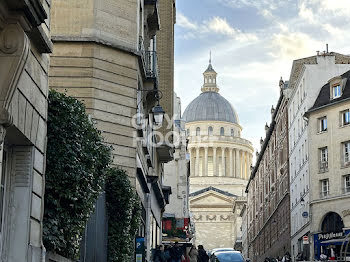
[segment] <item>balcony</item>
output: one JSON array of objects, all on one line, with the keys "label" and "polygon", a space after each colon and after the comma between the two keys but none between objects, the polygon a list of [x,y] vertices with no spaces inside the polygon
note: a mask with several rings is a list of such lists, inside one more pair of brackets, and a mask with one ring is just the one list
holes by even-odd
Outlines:
[{"label": "balcony", "polygon": [[319,164],[319,173],[323,173],[328,172],[328,161],[320,161]]},{"label": "balcony", "polygon": [[155,51],[146,51],[145,48],[143,39],[140,35],[139,40],[139,50],[141,59],[141,63],[143,67],[143,74],[146,81],[150,81],[154,83],[154,88],[158,88],[158,79],[159,81],[158,74],[158,63],[157,52]]}]

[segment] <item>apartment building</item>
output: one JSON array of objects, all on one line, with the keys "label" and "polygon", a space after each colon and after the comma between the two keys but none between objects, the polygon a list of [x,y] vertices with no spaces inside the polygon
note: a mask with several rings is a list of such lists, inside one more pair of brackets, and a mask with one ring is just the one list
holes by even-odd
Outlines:
[{"label": "apartment building", "polygon": [[331,78],[321,89],[315,102],[305,115],[308,117],[309,153],[310,187],[310,211],[312,215],[310,222],[311,248],[311,258],[319,260],[321,253],[325,254],[332,260],[336,260],[341,259],[341,247],[344,237],[350,233],[350,118],[350,70],[341,75]]},{"label": "apartment building", "polygon": [[287,108],[288,100],[289,86],[288,82],[280,81],[280,96],[276,108],[271,108],[271,123],[265,126],[266,135],[265,139],[261,139],[261,149],[257,156],[256,163],[252,171],[246,190],[248,195],[247,214],[247,246],[242,249],[247,249],[248,257],[253,261],[263,261],[267,257],[282,257],[286,252],[290,252],[290,236],[289,187],[288,152],[288,112]]},{"label": "apartment building", "polygon": [[[142,202],[142,225],[139,231],[139,237],[144,238],[146,250],[146,261],[150,260],[150,250],[161,243],[162,231],[162,213],[167,202],[168,188],[161,183],[164,170],[164,164],[173,158],[173,143],[164,139],[166,130],[159,136],[157,130],[162,125],[163,113],[172,115],[173,93],[172,78],[166,77],[173,74],[172,69],[168,67],[173,61],[163,68],[163,64],[167,61],[167,54],[173,54],[173,37],[169,37],[165,32],[174,25],[175,2],[162,0],[134,0],[130,1],[86,0],[52,0],[52,38],[54,45],[54,51],[51,57],[50,76],[50,87],[79,99],[85,103],[87,111],[95,122],[98,129],[102,131],[106,143],[113,147],[113,166],[118,166],[126,171]],[[98,238],[98,234],[106,234],[106,223],[105,214],[99,205],[104,205],[104,200],[102,195],[97,204],[96,211],[88,225],[81,256],[86,262],[98,256],[98,261],[106,261],[106,237]],[[160,17],[164,20],[163,31],[159,31],[161,22]],[[172,17],[171,22],[166,19],[169,13]],[[158,41],[160,45],[160,53],[158,53]]]},{"label": "apartment building", "polygon": [[1,0],[0,5],[0,166],[0,260],[6,262],[18,261],[25,262],[40,262],[45,260],[45,250],[42,239],[44,183],[46,144],[47,110],[49,55],[52,49],[52,44],[50,40],[50,26],[48,18],[50,14],[50,1],[40,0],[25,1],[21,0]]},{"label": "apartment building", "polygon": [[303,116],[313,105],[323,84],[331,78],[342,74],[350,69],[350,57],[336,53],[325,53],[314,56],[296,60],[293,63],[290,79],[290,90],[288,106],[288,111],[289,121],[288,125],[289,133],[289,153],[290,187],[291,231],[291,237],[292,255],[293,259],[302,255],[304,259],[310,260],[310,245],[303,242],[303,237],[310,237],[310,219],[312,214],[310,214],[310,178],[309,155],[309,127]]}]

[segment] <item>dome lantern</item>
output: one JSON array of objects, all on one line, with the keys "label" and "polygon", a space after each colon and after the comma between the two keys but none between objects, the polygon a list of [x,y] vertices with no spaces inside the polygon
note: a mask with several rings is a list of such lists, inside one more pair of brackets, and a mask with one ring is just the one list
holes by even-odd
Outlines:
[{"label": "dome lantern", "polygon": [[211,51],[210,53],[209,64],[207,68],[203,74],[204,80],[203,85],[201,89],[202,92],[219,92],[219,88],[217,87],[217,83],[216,78],[217,74],[213,68],[211,62]]}]

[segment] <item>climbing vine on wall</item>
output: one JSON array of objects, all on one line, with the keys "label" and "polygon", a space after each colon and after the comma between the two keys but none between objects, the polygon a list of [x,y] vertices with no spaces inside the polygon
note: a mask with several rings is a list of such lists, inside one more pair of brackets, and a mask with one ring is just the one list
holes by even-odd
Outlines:
[{"label": "climbing vine on wall", "polygon": [[78,258],[80,241],[87,221],[94,208],[97,197],[103,190],[105,177],[111,158],[111,149],[103,143],[103,138],[86,113],[84,104],[76,99],[52,90],[49,92],[48,109],[47,146],[46,166],[45,201],[43,232],[44,244],[47,250],[57,253],[68,258]]},{"label": "climbing vine on wall", "polygon": [[118,262],[131,261],[130,259],[134,252],[134,239],[141,222],[141,205],[138,197],[131,185],[127,174],[124,170],[115,168],[110,168],[107,173],[105,189],[106,193],[106,197],[108,218],[108,262]]}]

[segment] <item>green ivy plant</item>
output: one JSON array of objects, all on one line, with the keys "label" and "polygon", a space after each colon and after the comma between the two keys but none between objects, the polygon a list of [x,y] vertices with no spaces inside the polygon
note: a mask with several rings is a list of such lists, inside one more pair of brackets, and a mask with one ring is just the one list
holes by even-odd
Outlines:
[{"label": "green ivy plant", "polygon": [[134,252],[134,240],[141,221],[141,205],[137,194],[131,185],[127,174],[124,170],[117,168],[110,168],[107,173],[105,189],[107,206],[108,220],[108,251],[107,258],[108,262],[120,262],[131,261],[131,258]]},{"label": "green ivy plant", "polygon": [[43,238],[45,247],[50,251],[55,252],[67,258],[76,259],[79,255],[79,246],[84,229],[90,215],[93,211],[95,202],[99,194],[103,191],[105,174],[111,161],[111,149],[103,143],[103,138],[86,113],[84,104],[76,99],[52,90],[49,93],[48,106],[46,171],[44,220],[43,225]]}]

